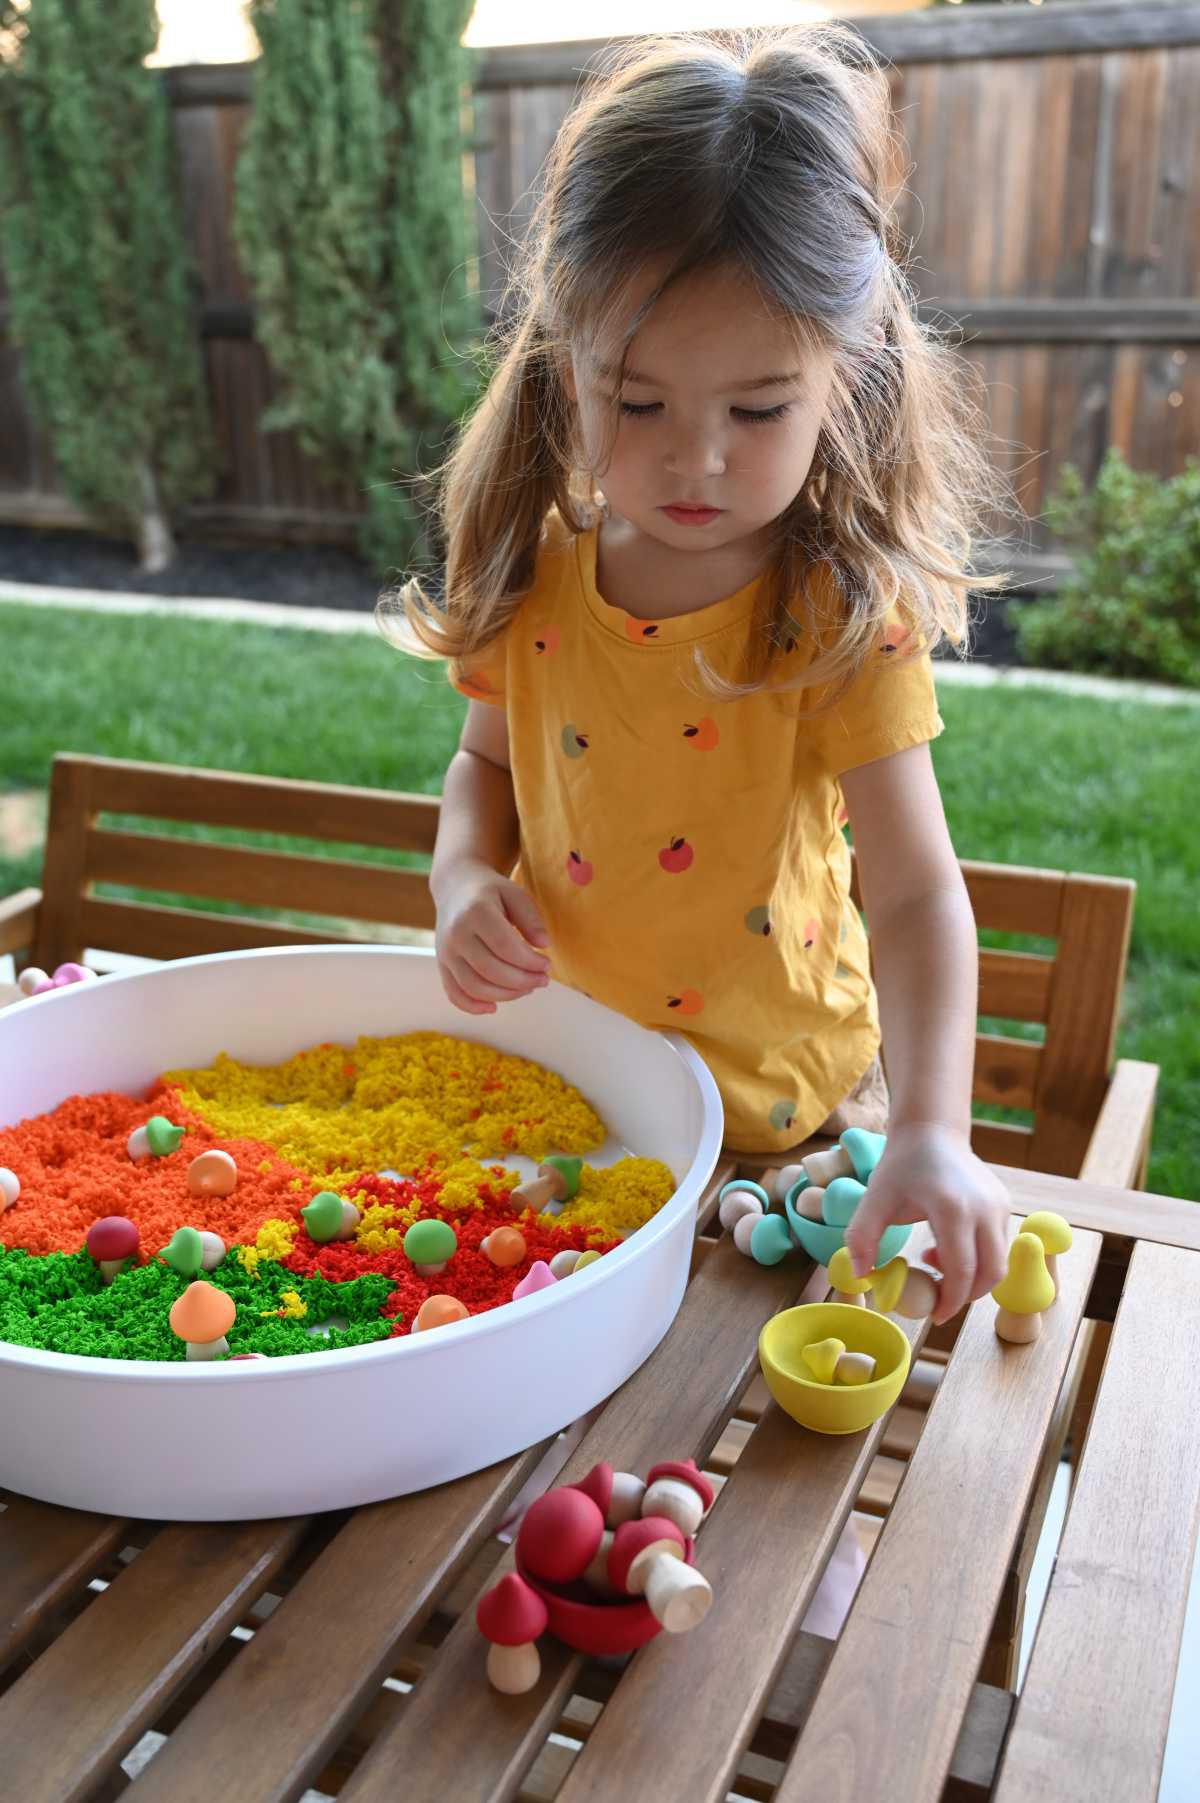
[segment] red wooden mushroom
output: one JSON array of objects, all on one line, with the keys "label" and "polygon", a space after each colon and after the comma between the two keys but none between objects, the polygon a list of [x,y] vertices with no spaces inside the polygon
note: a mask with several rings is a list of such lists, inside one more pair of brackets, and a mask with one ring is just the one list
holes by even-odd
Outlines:
[{"label": "red wooden mushroom", "polygon": [[103,1282],[108,1285],[120,1271],[127,1260],[137,1254],[139,1247],[139,1235],[136,1225],[126,1217],[118,1215],[100,1218],[88,1231],[86,1242],[88,1252],[98,1264]]},{"label": "red wooden mushroom", "polygon": [[705,1618],[712,1601],[711,1587],[700,1572],[685,1562],[685,1539],[679,1529],[665,1517],[648,1517],[624,1523],[616,1531],[609,1559],[609,1576],[617,1591],[644,1596],[651,1611],[666,1631],[674,1633],[689,1631]]},{"label": "red wooden mushroom", "polygon": [[711,1484],[698,1469],[693,1459],[680,1462],[663,1462],[654,1466],[648,1474],[647,1488],[640,1507],[641,1515],[664,1517],[672,1521],[686,1537],[694,1535],[707,1510],[713,1506],[714,1494]]},{"label": "red wooden mushroom", "polygon": [[521,1523],[517,1538],[517,1552],[522,1563],[534,1577],[551,1584],[564,1584],[583,1575],[598,1549],[604,1532],[604,1517],[594,1499],[579,1489],[563,1486],[548,1492],[530,1506]]},{"label": "red wooden mushroom", "polygon": [[477,1626],[491,1644],[487,1660],[487,1675],[493,1687],[505,1694],[522,1694],[533,1688],[540,1674],[540,1659],[535,1642],[547,1627],[548,1616],[545,1604],[529,1584],[516,1573],[509,1573],[480,1598],[476,1611]]}]

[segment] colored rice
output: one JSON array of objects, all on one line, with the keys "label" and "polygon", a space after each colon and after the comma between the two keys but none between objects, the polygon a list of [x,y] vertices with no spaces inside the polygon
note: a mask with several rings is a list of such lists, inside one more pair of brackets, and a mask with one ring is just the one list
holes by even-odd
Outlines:
[{"label": "colored rice", "polygon": [[[517,1056],[430,1032],[311,1048],[276,1066],[254,1068],[222,1055],[208,1069],[169,1071],[139,1101],[111,1093],[71,1097],[51,1113],[0,1131],[0,1160],[21,1178],[19,1202],[0,1217],[0,1339],[41,1349],[109,1357],[181,1360],[187,1352],[166,1321],[170,1306],[190,1281],[154,1257],[182,1224],[213,1231],[227,1244],[226,1257],[203,1277],[234,1297],[238,1316],[228,1335],[230,1352],[315,1352],[407,1333],[426,1295],[457,1295],[474,1315],[505,1303],[533,1262],[565,1248],[609,1250],[652,1217],[674,1191],[674,1177],[662,1162],[631,1157],[598,1169],[585,1159],[607,1137],[604,1123],[579,1092],[554,1073]],[[579,1193],[557,1215],[515,1214],[506,1199],[519,1174],[496,1161],[512,1152],[539,1161],[549,1150],[585,1154]],[[92,1222],[109,1213],[128,1216],[140,1231],[138,1261],[106,1285],[83,1243]],[[355,1200],[362,1217],[354,1240],[317,1244],[305,1230],[299,1211],[323,1188]],[[402,1251],[404,1232],[421,1217],[451,1222],[459,1245],[445,1272],[422,1278]],[[238,1164],[238,1185],[228,1198],[193,1197],[185,1180],[191,1160],[212,1145],[229,1152]],[[178,1152],[134,1166],[125,1148],[129,1133],[153,1114],[163,1114],[188,1129]],[[498,1271],[478,1249],[492,1227],[516,1223],[527,1237],[527,1258],[516,1268]],[[348,1324],[312,1333],[329,1319]]]}]

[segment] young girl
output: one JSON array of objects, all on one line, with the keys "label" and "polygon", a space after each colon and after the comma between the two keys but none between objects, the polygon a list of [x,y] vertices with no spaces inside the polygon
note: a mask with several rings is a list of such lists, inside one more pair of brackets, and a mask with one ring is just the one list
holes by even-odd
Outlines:
[{"label": "young girl", "polygon": [[[977,993],[976,928],[941,806],[927,743],[942,730],[928,656],[938,640],[965,641],[967,590],[999,586],[967,571],[972,526],[1004,498],[974,437],[959,360],[925,331],[896,258],[885,198],[894,158],[886,80],[856,32],[831,25],[650,40],[594,82],[553,145],[492,379],[445,467],[440,502],[448,554],[444,597],[410,580],[389,605],[397,641],[444,658],[471,706],[447,776],[432,874],[439,967],[448,997],[467,1014],[488,1012],[558,978],[651,1027],[683,1031],[710,1066],[723,1095],[728,1146],[779,1161],[811,1134],[857,1124],[888,1130],[888,1146],[847,1239],[863,1271],[889,1222],[929,1219],[944,1276],[938,1321],[988,1290],[1005,1272],[1007,1193],[969,1146]],[[847,819],[855,847],[875,969],[850,891]]]}]

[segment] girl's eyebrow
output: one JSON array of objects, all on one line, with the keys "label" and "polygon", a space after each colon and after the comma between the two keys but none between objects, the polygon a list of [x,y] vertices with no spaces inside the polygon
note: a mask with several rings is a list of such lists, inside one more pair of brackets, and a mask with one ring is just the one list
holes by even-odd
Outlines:
[{"label": "girl's eyebrow", "polygon": [[[801,380],[801,370],[783,374],[770,374],[734,383],[725,392],[742,392],[789,384]],[[623,375],[626,382],[659,387],[669,387],[648,374],[627,368]],[[595,368],[602,377],[611,378],[618,373],[615,367],[606,363],[597,362]]]}]

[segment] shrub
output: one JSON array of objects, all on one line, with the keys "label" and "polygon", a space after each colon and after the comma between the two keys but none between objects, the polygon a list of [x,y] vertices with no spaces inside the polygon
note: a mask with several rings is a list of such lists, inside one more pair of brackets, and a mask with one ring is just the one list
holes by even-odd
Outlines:
[{"label": "shrub", "polygon": [[1044,515],[1056,537],[1078,552],[1073,573],[1063,581],[1057,596],[1013,609],[1021,655],[1027,663],[1162,680],[1200,688],[1200,460],[1188,458],[1183,471],[1170,480],[1131,469],[1117,449],[1110,446],[1091,492],[1086,493],[1076,466],[1065,464]]}]

